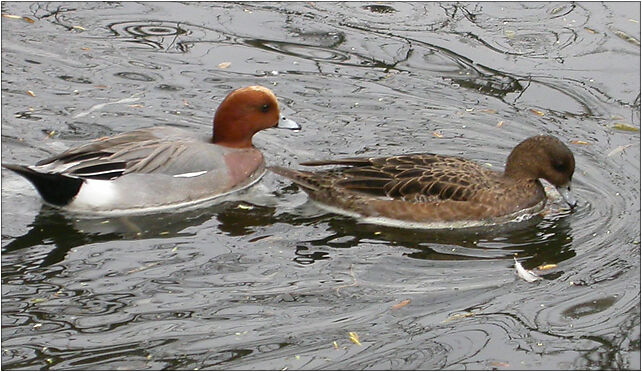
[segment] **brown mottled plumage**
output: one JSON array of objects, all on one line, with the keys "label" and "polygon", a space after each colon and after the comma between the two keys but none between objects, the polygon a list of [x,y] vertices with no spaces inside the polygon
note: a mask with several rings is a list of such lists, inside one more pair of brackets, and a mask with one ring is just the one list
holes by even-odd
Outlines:
[{"label": "brown mottled plumage", "polygon": [[[300,171],[279,167],[269,167],[272,171],[291,179],[319,203],[338,209],[346,214],[423,224],[457,222],[467,222],[465,226],[502,222],[525,210],[535,212],[543,208],[546,195],[539,178],[543,178],[559,188],[563,188],[563,197],[569,190],[575,164],[572,152],[557,138],[550,136],[536,136],[527,139],[514,148],[508,158],[505,172],[496,172],[464,158],[431,154],[414,154],[377,158],[353,158],[305,162],[301,164],[310,166],[337,165],[343,168],[314,172]],[[569,205],[574,206],[575,202],[567,200]]]}]

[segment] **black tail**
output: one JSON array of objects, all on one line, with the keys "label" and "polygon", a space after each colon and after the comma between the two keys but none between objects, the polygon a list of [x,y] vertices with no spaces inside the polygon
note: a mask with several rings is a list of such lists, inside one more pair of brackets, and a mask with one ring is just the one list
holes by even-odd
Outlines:
[{"label": "black tail", "polygon": [[36,188],[44,200],[48,203],[59,206],[65,206],[77,195],[84,181],[81,179],[53,173],[40,173],[26,166],[11,164],[2,164],[2,166],[19,174],[31,182]]}]

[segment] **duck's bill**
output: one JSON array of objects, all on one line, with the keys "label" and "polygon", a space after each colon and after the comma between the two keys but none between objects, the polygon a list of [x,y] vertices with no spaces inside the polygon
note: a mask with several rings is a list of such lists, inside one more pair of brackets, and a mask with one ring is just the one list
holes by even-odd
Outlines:
[{"label": "duck's bill", "polygon": [[285,118],[287,117],[281,116],[276,126],[276,128],[288,129],[293,130],[299,130],[302,128],[299,124],[292,120]]},{"label": "duck's bill", "polygon": [[571,193],[571,188],[570,184],[566,184],[559,187],[557,187],[558,193],[559,192],[563,199],[569,206],[572,209],[577,206],[578,203]]}]

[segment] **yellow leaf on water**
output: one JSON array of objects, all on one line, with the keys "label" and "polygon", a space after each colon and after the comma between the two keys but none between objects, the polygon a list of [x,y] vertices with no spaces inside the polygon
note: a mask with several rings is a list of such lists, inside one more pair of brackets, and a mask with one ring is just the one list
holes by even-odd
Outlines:
[{"label": "yellow leaf on water", "polygon": [[639,46],[641,45],[639,40],[629,35],[624,32],[617,30],[613,32],[622,39],[634,45]]},{"label": "yellow leaf on water", "polygon": [[338,345],[337,341],[333,341],[333,346],[335,349],[339,349],[339,345]]},{"label": "yellow leaf on water", "polygon": [[404,307],[410,304],[411,300],[409,299],[405,299],[399,303],[392,306],[392,309],[399,309]]},{"label": "yellow leaf on water", "polygon": [[35,23],[36,22],[32,19],[28,17],[22,17],[23,20],[31,24]]},{"label": "yellow leaf on water", "polygon": [[2,18],[3,17],[10,19],[24,19],[22,18],[24,17],[15,15],[7,14],[2,14]]},{"label": "yellow leaf on water", "polygon": [[467,312],[465,313],[458,313],[451,316],[442,322],[447,322],[464,318],[473,316],[476,315],[472,312]]},{"label": "yellow leaf on water", "polygon": [[231,62],[223,62],[217,65],[218,68],[224,69],[228,68],[231,64]]},{"label": "yellow leaf on water", "polygon": [[440,133],[436,131],[433,132],[433,136],[434,136],[438,138],[443,138],[443,134]]},{"label": "yellow leaf on water", "polygon": [[571,144],[580,145],[589,145],[589,142],[581,140],[573,140],[572,139]]},{"label": "yellow leaf on water", "polygon": [[493,367],[508,368],[510,367],[510,364],[504,362],[500,362],[494,361],[495,362],[490,362],[489,365]]},{"label": "yellow leaf on water", "polygon": [[629,144],[626,144],[628,145],[622,145],[615,148],[614,150],[610,151],[607,155],[607,157],[610,157],[619,153],[623,151],[629,147],[633,145]]},{"label": "yellow leaf on water", "polygon": [[634,126],[624,123],[614,123],[612,127],[613,128],[619,130],[635,132],[639,132],[641,130],[640,129]]},{"label": "yellow leaf on water", "polygon": [[27,94],[33,97],[35,97],[35,93],[33,91],[29,90],[27,90]]},{"label": "yellow leaf on water", "polygon": [[80,26],[74,26],[71,28],[76,29],[81,31],[85,31],[86,29],[84,27]]},{"label": "yellow leaf on water", "polygon": [[539,116],[544,116],[545,114],[545,113],[539,110],[535,109],[530,109],[531,112]]},{"label": "yellow leaf on water", "polygon": [[539,266],[538,265],[537,269],[543,271],[553,269],[557,267],[557,264],[544,264]]},{"label": "yellow leaf on water", "polygon": [[496,126],[497,128],[501,128],[504,124],[504,121],[502,120],[498,122]]},{"label": "yellow leaf on water", "polygon": [[349,335],[350,341],[360,346],[361,346],[360,339],[359,341],[359,337],[356,332],[349,332]]},{"label": "yellow leaf on water", "polygon": [[585,30],[593,34],[596,34],[597,32],[597,31],[593,29],[588,27],[584,27]]}]

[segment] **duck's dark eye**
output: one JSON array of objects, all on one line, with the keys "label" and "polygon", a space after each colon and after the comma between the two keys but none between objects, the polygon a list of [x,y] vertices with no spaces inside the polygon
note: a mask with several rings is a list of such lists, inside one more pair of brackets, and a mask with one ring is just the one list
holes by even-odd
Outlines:
[{"label": "duck's dark eye", "polygon": [[262,104],[261,110],[263,113],[267,113],[270,109],[270,105],[268,104],[264,104],[263,106]]},{"label": "duck's dark eye", "polygon": [[559,172],[564,172],[568,168],[566,164],[563,162],[553,162],[553,168]]}]

